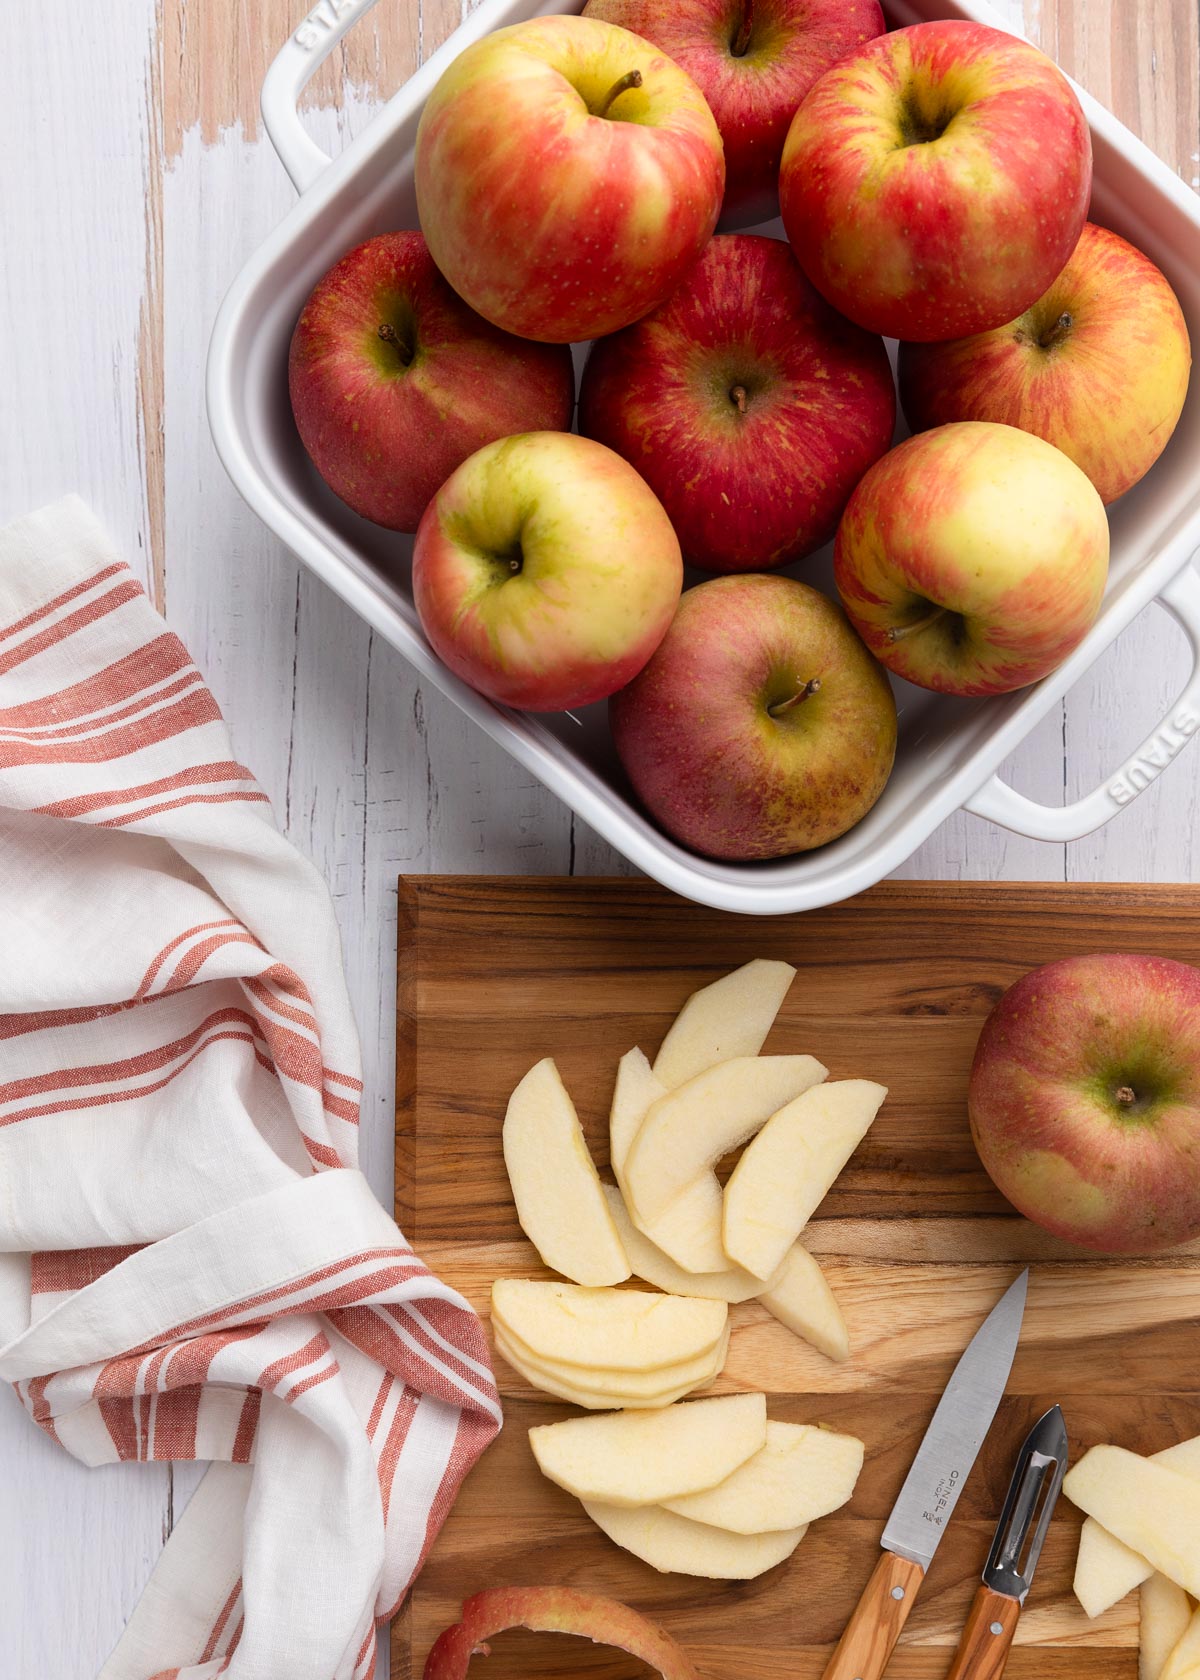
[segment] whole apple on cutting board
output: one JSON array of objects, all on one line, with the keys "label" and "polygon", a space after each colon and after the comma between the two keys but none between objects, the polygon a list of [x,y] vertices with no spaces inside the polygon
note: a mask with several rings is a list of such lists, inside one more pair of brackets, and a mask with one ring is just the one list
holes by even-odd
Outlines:
[{"label": "whole apple on cutting board", "polygon": [[716,236],[670,298],[640,321],[592,346],[580,385],[579,430],[616,450],[638,470],[662,501],[690,564],[714,572],[764,571],[802,558],[831,538],[846,502],[862,475],[890,446],[895,422],[895,390],[883,341],[840,317],[811,286],[786,244],[774,239],[736,233]]},{"label": "whole apple on cutting board", "polygon": [[583,13],[636,32],[662,49],[693,78],[713,112],[724,143],[726,178],[721,224],[730,228],[767,220],[778,213],[778,177],[783,146],[794,112],[815,81],[829,66],[859,44],[884,32],[885,24],[878,0],[619,0],[588,0]]},{"label": "whole apple on cutting board", "polygon": [[707,243],[717,221],[725,179],[721,137],[703,95],[683,70],[641,37],[593,18],[547,16],[499,30],[466,49],[444,73],[424,107],[416,142],[415,181],[420,224],[438,267],[458,293],[482,316],[523,337],[560,343],[590,339],[619,329],[644,314],[669,294]]},{"label": "whole apple on cutting board", "polygon": [[1114,501],[1147,473],[1173,434],[1187,393],[1191,363],[1190,339],[1180,304],[1164,275],[1148,258],[1111,230],[1087,223],[1068,262],[1047,291],[1018,318],[986,333],[945,343],[901,345],[899,368],[904,413],[914,431],[962,420],[1001,422],[1034,433],[1059,448],[1089,476],[1106,504]]}]

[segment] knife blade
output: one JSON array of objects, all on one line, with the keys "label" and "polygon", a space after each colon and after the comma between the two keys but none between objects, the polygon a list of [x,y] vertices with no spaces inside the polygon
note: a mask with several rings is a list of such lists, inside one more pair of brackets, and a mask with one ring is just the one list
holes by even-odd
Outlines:
[{"label": "knife blade", "polygon": [[1021,1447],[987,1563],[947,1680],[998,1680],[1004,1669],[1023,1605],[1030,1588],[1068,1464],[1068,1441],[1062,1410],[1054,1405],[1036,1424]]},{"label": "knife blade", "polygon": [[1019,1339],[1028,1285],[1027,1268],[992,1310],[962,1354],[933,1415],[886,1526],[882,1540],[883,1554],[825,1671],[823,1680],[880,1680],[1004,1392]]}]

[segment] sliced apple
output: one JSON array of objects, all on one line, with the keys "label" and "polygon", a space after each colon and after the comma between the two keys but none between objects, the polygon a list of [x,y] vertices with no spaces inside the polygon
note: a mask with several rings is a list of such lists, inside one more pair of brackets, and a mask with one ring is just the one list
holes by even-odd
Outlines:
[{"label": "sliced apple", "polygon": [[741,1535],[683,1518],[659,1505],[631,1508],[584,1500],[584,1511],[611,1540],[660,1572],[685,1574],[713,1579],[745,1580],[754,1578],[788,1558],[805,1534],[803,1526],[773,1533]]},{"label": "sliced apple", "polygon": [[686,1001],[664,1039],[654,1063],[654,1076],[669,1089],[680,1086],[717,1062],[758,1055],[797,971],[786,963],[758,958],[694,993]]},{"label": "sliced apple", "polygon": [[[1088,1616],[1094,1618],[1102,1614],[1147,1580],[1153,1572],[1149,1563],[1138,1552],[1123,1544],[1089,1516],[1082,1526],[1074,1580],[1075,1594]],[[1200,1481],[1200,1439],[1200,1435],[1153,1454],[1153,1462]]]},{"label": "sliced apple", "polygon": [[1161,1675],[1161,1680],[1196,1680],[1200,1675],[1200,1609],[1193,1612],[1180,1638],[1167,1657]]},{"label": "sliced apple", "polygon": [[1142,1584],[1140,1597],[1139,1680],[1165,1680],[1164,1671],[1171,1656],[1188,1630],[1192,1617],[1190,1602],[1184,1590],[1160,1574],[1153,1574]]},{"label": "sliced apple", "polygon": [[626,1157],[624,1171],[632,1214],[643,1228],[654,1223],[690,1184],[712,1170],[721,1156],[747,1142],[780,1108],[825,1078],[827,1070],[811,1056],[787,1057],[740,1057],[713,1066],[651,1105]]},{"label": "sliced apple", "polygon": [[651,1411],[621,1412],[602,1417],[576,1418],[530,1429],[528,1439],[542,1474],[578,1498],[631,1507],[657,1503],[713,1487],[761,1452],[767,1439],[766,1395],[749,1393],[699,1400]]},{"label": "sliced apple", "polygon": [[635,1047],[620,1058],[610,1111],[609,1129],[610,1161],[619,1184],[622,1179],[626,1157],[649,1108],[656,1101],[667,1094],[667,1088],[657,1078],[643,1052]]},{"label": "sliced apple", "polygon": [[645,1372],[699,1357],[715,1345],[726,1326],[728,1307],[722,1302],[631,1290],[591,1289],[565,1283],[502,1279],[493,1283],[492,1316],[538,1357],[569,1365]]},{"label": "sliced apple", "polygon": [[851,1497],[863,1465],[864,1444],[852,1436],[812,1426],[768,1421],[764,1447],[718,1484],[685,1497],[671,1496],[661,1502],[678,1515],[740,1534],[753,1534],[801,1527],[843,1506]]},{"label": "sliced apple", "polygon": [[796,1335],[833,1361],[842,1363],[850,1354],[850,1340],[844,1317],[820,1266],[810,1253],[797,1242],[789,1250],[779,1273],[762,1287],[759,1300],[770,1313]]},{"label": "sliced apple", "polygon": [[1195,1597],[1200,1595],[1200,1483],[1158,1463],[1111,1445],[1094,1446],[1066,1476],[1062,1489],[1073,1503],[1107,1529],[1113,1536],[1145,1558],[1153,1570],[1160,1572]]},{"label": "sliced apple", "polygon": [[[653,1388],[648,1377],[634,1373],[597,1373],[530,1360],[523,1350],[510,1344],[501,1329],[496,1328],[496,1347],[503,1357],[530,1385],[560,1399],[590,1410],[661,1408],[673,1404],[695,1390],[707,1386],[722,1371],[728,1354],[729,1331],[728,1327],[714,1349],[703,1359],[668,1368],[667,1373],[656,1373]],[[669,1384],[659,1389],[658,1381]]]},{"label": "sliced apple", "polygon": [[632,1273],[613,1221],[573,1103],[551,1058],[538,1062],[518,1084],[509,1101],[502,1132],[504,1158],[520,1224],[546,1265],[583,1286],[616,1285]]},{"label": "sliced apple", "polygon": [[426,1659],[423,1680],[466,1680],[472,1655],[487,1648],[487,1641],[512,1628],[571,1634],[625,1650],[668,1680],[699,1680],[690,1659],[670,1636],[623,1603],[598,1595],[582,1593],[564,1586],[494,1588],[477,1594],[463,1602],[460,1619],[437,1638]]},{"label": "sliced apple", "polygon": [[847,1080],[812,1086],[772,1115],[742,1156],[725,1187],[722,1244],[731,1261],[765,1280],[774,1274],[871,1125],[887,1093],[886,1087],[867,1080]]},{"label": "sliced apple", "polygon": [[737,1268],[697,1273],[686,1269],[637,1229],[629,1214],[619,1189],[613,1186],[603,1186],[611,1215],[635,1275],[672,1294],[722,1300],[733,1304],[759,1295],[763,1287],[762,1281]]}]

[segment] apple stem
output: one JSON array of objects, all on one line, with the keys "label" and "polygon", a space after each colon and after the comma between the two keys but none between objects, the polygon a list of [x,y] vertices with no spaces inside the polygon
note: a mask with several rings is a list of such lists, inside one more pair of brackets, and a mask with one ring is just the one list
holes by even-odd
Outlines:
[{"label": "apple stem", "polygon": [[731,47],[732,55],[739,57],[744,56],[749,47],[753,26],[753,0],[743,0],[741,19],[740,25]]},{"label": "apple stem", "polygon": [[1123,1107],[1132,1106],[1136,1101],[1136,1093],[1130,1086],[1124,1085],[1116,1089],[1115,1097],[1118,1104]]},{"label": "apple stem", "polygon": [[730,391],[730,399],[734,404],[740,414],[745,414],[747,409],[747,393],[745,387],[739,384],[734,386]]},{"label": "apple stem", "polygon": [[631,89],[639,88],[644,84],[641,70],[634,69],[626,73],[615,82],[608,92],[599,109],[594,114],[602,118],[606,116],[611,106],[622,94]]},{"label": "apple stem", "polygon": [[[822,682],[818,679],[812,679],[802,683],[799,691],[783,702],[768,707],[768,715],[775,719],[782,716],[820,690]],[[795,681],[802,682],[798,676]]]},{"label": "apple stem", "polygon": [[402,363],[406,367],[410,365],[413,359],[413,351],[411,346],[397,334],[395,330],[390,324],[385,322],[378,327],[378,335],[381,340],[395,347]]},{"label": "apple stem", "polygon": [[1064,311],[1050,329],[1039,340],[1040,347],[1047,349],[1062,341],[1069,333],[1074,324],[1072,314],[1068,311]]},{"label": "apple stem", "polygon": [[930,626],[946,615],[948,609],[944,607],[936,607],[922,618],[904,626],[888,628],[887,639],[889,645],[893,645]]}]

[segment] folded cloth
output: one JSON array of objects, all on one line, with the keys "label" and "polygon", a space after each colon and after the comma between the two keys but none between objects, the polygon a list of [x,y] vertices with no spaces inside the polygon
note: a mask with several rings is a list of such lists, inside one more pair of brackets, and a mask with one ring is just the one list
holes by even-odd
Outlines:
[{"label": "folded cloth", "polygon": [[359,1680],[373,1669],[377,1624],[397,1610],[471,1465],[499,1427],[500,1412],[485,1339],[473,1311],[423,1265],[356,1169],[361,1067],[330,899],[317,873],[280,835],[250,771],[235,761],[223,720],[203,678],[83,505],[73,497],[0,531],[0,1367],[37,1424],[83,1462],[207,1459],[214,1462],[174,1531],[102,1680]]}]

